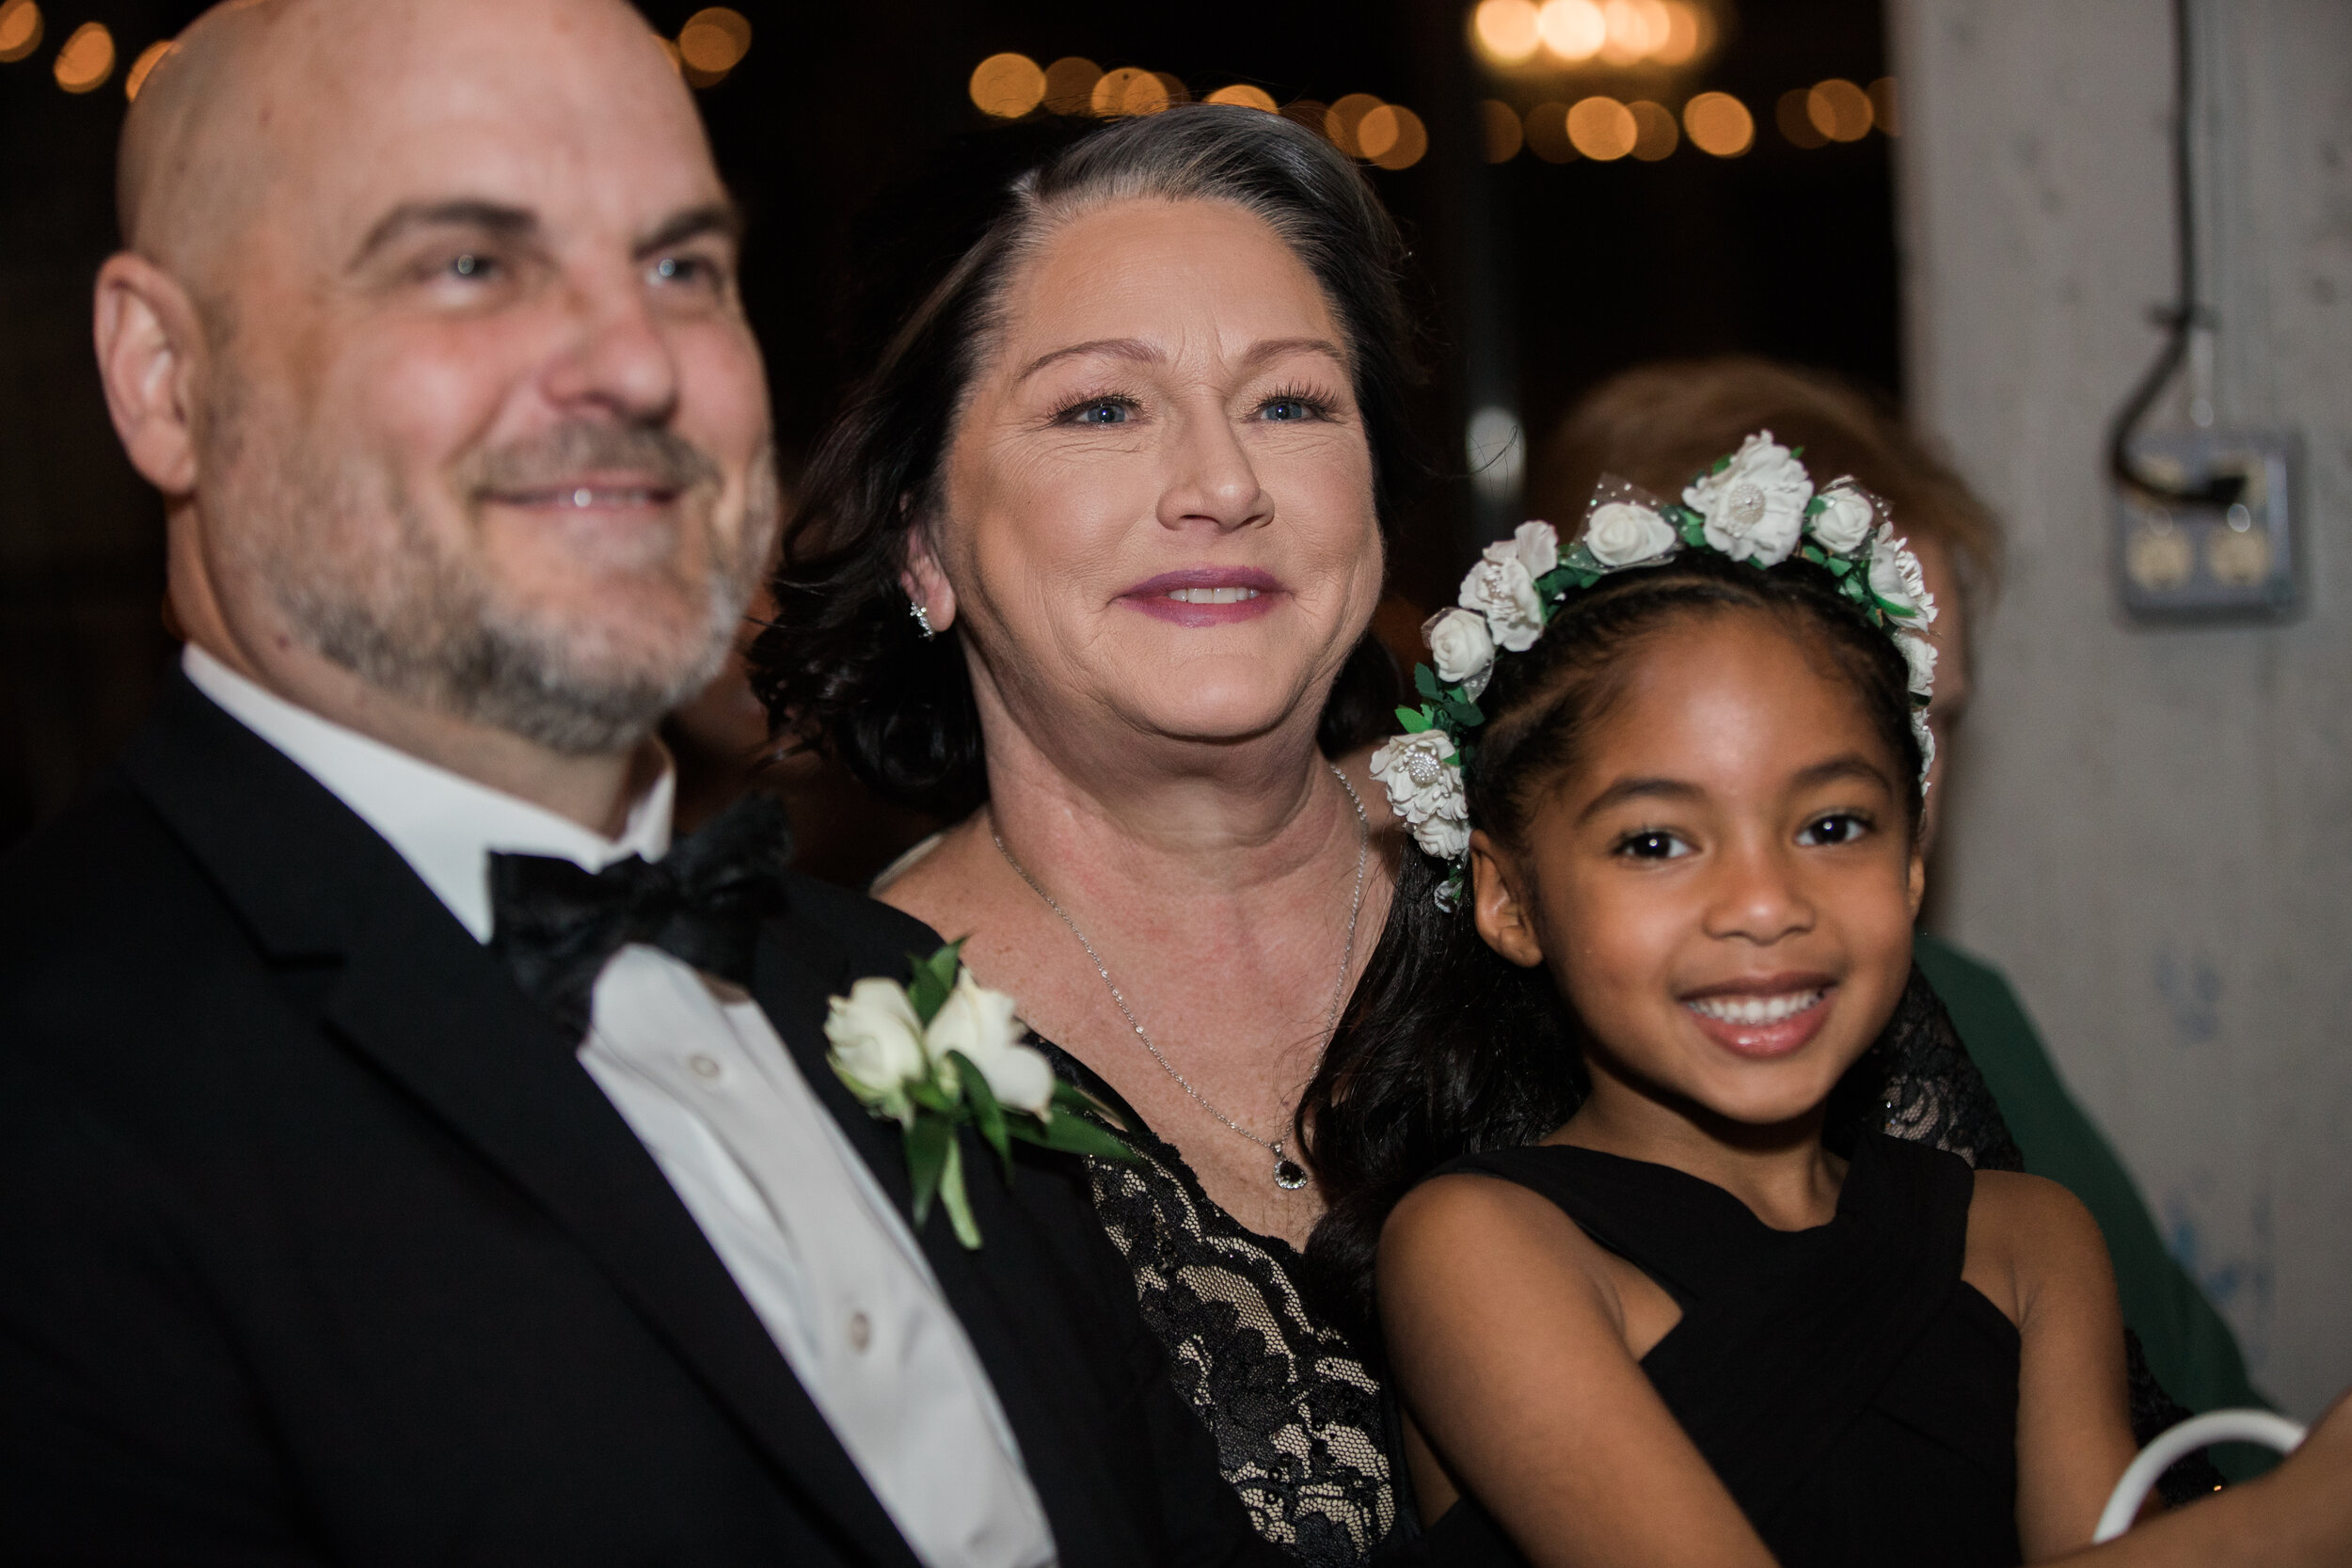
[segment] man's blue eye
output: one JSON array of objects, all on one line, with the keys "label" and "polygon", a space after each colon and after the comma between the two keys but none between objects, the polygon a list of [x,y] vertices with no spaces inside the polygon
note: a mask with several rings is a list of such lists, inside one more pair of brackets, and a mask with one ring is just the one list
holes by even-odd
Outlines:
[{"label": "man's blue eye", "polygon": [[472,253],[465,253],[456,257],[451,265],[451,269],[456,276],[470,278],[485,277],[491,265],[487,259]]}]

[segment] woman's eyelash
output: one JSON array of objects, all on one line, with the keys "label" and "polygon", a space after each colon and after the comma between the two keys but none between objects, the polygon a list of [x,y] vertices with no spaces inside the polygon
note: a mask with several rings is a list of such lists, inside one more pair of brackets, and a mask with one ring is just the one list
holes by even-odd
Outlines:
[{"label": "woman's eyelash", "polygon": [[1333,401],[1311,389],[1302,387],[1294,387],[1276,391],[1262,399],[1258,406],[1261,411],[1277,404],[1288,403],[1303,405],[1315,419],[1329,419],[1335,410]]},{"label": "woman's eyelash", "polygon": [[1077,417],[1091,409],[1113,409],[1131,414],[1141,406],[1139,400],[1124,394],[1108,393],[1086,396],[1072,400],[1058,406],[1052,415],[1051,422],[1057,424],[1078,422]]}]

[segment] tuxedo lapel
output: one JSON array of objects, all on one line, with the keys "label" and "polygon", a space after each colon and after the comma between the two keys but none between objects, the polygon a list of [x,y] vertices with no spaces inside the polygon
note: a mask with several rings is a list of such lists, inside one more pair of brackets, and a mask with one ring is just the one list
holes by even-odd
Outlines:
[{"label": "tuxedo lapel", "polygon": [[[1015,1435],[1025,1467],[1046,1511],[1061,1563],[1122,1561],[1136,1557],[1139,1544],[1122,1535],[1105,1535],[1106,1518],[1093,1501],[1110,1484],[1098,1450],[1089,1443],[1084,1419],[1058,1392],[1067,1336],[1058,1321],[1073,1304],[1052,1293],[1050,1275],[1058,1271],[1020,1234],[1023,1219],[1005,1189],[994,1153],[967,1132],[961,1134],[968,1190],[983,1243],[977,1250],[964,1248],[937,1207],[915,1234],[934,1276],[972,1342]],[[806,1079],[911,1227],[912,1189],[899,1125],[872,1116],[850,1092],[830,1066],[822,1027],[828,994],[845,994],[858,975],[817,957],[829,946],[824,934],[787,921],[771,924],[756,957],[753,992]]]},{"label": "tuxedo lapel", "polygon": [[531,1196],[591,1259],[770,1461],[813,1516],[830,1523],[850,1557],[909,1568],[917,1561],[649,1154],[581,1067],[569,1045],[383,840],[293,763],[179,679],[124,761],[125,770],[241,911],[272,958],[342,956],[342,968],[326,1001],[328,1025]]}]

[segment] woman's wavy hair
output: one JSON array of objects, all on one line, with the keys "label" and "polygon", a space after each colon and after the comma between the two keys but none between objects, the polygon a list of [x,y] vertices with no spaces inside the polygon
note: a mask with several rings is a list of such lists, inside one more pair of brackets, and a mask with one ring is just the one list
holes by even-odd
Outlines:
[{"label": "woman's wavy hair", "polygon": [[[1536,1143],[1570,1117],[1588,1093],[1581,1026],[1544,967],[1521,968],[1494,952],[1478,934],[1467,897],[1449,913],[1436,900],[1450,866],[1408,845],[1382,935],[1297,1113],[1295,1131],[1330,1205],[1309,1243],[1311,1285],[1367,1353],[1377,1352],[1372,1270],[1382,1225],[1403,1195],[1439,1165],[1462,1154]],[[1850,685],[1907,789],[1905,807],[1915,834],[1922,803],[1906,661],[1886,635],[1871,626],[1823,569],[1794,559],[1768,570],[1693,549],[1661,566],[1617,572],[1561,606],[1532,650],[1500,659],[1480,705],[1486,718],[1464,782],[1471,821],[1509,849],[1523,848],[1535,809],[1625,691],[1629,655],[1692,619],[1724,612],[1768,614],[1799,637]]]},{"label": "woman's wavy hair", "polygon": [[[1114,122],[1054,148],[997,190],[967,244],[925,247],[918,237],[894,247],[934,261],[882,316],[896,328],[818,444],[803,474],[773,582],[774,618],[749,651],[753,686],[787,745],[833,753],[877,797],[953,820],[988,799],[979,722],[961,641],[953,628],[932,641],[920,636],[900,581],[910,533],[938,513],[944,459],[970,381],[992,345],[1009,281],[1061,222],[1111,202],[1134,198],[1223,201],[1261,217],[1313,274],[1341,325],[1373,462],[1375,504],[1385,531],[1399,490],[1417,468],[1408,449],[1405,395],[1416,370],[1413,325],[1403,297],[1407,254],[1399,231],[1359,167],[1324,139],[1279,117],[1246,107],[1199,104]],[[1396,686],[1393,663],[1368,634],[1344,664],[1323,710],[1319,737],[1327,754],[1375,736]]]}]

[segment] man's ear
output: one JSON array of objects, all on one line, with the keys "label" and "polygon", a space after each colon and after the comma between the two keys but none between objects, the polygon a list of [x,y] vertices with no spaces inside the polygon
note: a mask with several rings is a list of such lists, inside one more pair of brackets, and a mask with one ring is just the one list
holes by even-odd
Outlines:
[{"label": "man's ear", "polygon": [[202,344],[201,325],[191,298],[177,279],[143,257],[120,251],[103,263],[96,281],[93,323],[96,355],[111,418],[132,463],[149,482],[169,497],[191,494],[198,479],[194,387]]},{"label": "man's ear", "polygon": [[943,633],[954,624],[957,605],[954,590],[933,554],[926,529],[919,522],[907,531],[906,563],[900,574],[900,584],[914,605],[923,608],[931,632]]},{"label": "man's ear", "polygon": [[1482,829],[1471,833],[1470,870],[1474,925],[1483,940],[1501,956],[1520,967],[1536,967],[1545,958],[1536,932],[1534,909],[1516,882],[1514,869]]}]

